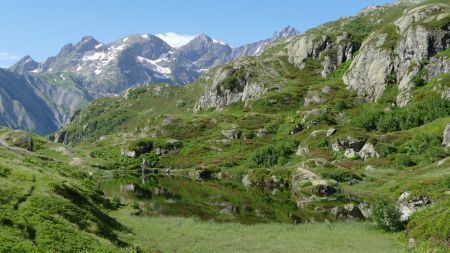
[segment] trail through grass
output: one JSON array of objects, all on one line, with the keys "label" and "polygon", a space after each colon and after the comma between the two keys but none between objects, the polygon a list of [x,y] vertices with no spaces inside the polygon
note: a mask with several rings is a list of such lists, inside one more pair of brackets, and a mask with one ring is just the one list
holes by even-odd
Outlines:
[{"label": "trail through grass", "polygon": [[196,252],[234,253],[245,252],[256,252],[260,253],[269,252],[319,252],[323,253],[350,252],[364,252],[368,253],[375,252],[402,252],[402,247],[396,244],[397,234],[385,233],[375,228],[372,224],[352,222],[348,223],[316,224],[307,224],[295,225],[278,223],[251,225],[244,225],[232,223],[223,223],[205,222],[187,218],[167,217],[142,217],[130,215],[131,209],[123,209],[112,213],[118,220],[129,227],[133,227],[133,235],[128,235],[133,242],[144,247],[155,247],[166,253],[177,252],[181,253]]}]

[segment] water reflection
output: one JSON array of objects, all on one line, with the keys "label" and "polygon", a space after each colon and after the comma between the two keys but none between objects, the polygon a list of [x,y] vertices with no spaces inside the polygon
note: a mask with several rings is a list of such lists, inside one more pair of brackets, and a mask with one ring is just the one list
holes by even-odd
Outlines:
[{"label": "water reflection", "polygon": [[145,216],[166,215],[170,216],[197,217],[206,220],[211,220],[221,222],[237,222],[247,224],[266,222],[286,222],[293,223],[330,222],[340,219],[344,220],[353,219],[364,219],[363,213],[359,208],[359,204],[343,196],[337,195],[330,197],[300,196],[292,194],[288,189],[276,189],[246,188],[239,183],[226,183],[218,181],[196,181],[185,178],[157,176],[148,176],[145,180],[136,175],[128,174],[119,176],[112,182],[105,184],[103,188],[107,194],[120,198],[121,202],[131,204],[136,208],[136,214]]}]

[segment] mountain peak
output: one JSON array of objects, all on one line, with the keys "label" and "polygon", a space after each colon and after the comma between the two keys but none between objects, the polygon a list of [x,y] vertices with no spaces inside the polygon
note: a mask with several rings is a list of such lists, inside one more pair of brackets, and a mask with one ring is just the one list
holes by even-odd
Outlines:
[{"label": "mountain peak", "polygon": [[21,59],[10,68],[11,71],[18,74],[26,74],[30,72],[39,68],[39,63],[33,60],[31,56],[27,55]]},{"label": "mountain peak", "polygon": [[290,37],[294,36],[299,34],[299,32],[293,27],[289,25],[287,26],[281,30],[273,33],[272,39],[275,40]]},{"label": "mountain peak", "polygon": [[194,39],[189,42],[190,43],[195,41],[199,42],[197,41],[208,42],[213,42],[213,40],[208,36],[204,33],[200,33],[202,34],[197,35]]},{"label": "mountain peak", "polygon": [[93,36],[84,36],[74,47],[78,52],[82,52],[94,50],[96,47],[96,46],[100,44]]}]

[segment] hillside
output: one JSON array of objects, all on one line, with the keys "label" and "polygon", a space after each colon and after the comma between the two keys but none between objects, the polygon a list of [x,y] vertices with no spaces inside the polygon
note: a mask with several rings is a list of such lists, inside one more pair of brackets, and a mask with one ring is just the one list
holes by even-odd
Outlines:
[{"label": "hillside", "polygon": [[356,15],[327,23],[298,35],[260,42],[264,49],[260,54],[236,59],[213,67],[185,86],[166,84],[150,84],[129,88],[120,96],[99,98],[75,113],[67,125],[50,136],[49,140],[22,132],[3,129],[0,138],[1,192],[1,208],[5,209],[0,236],[0,251],[14,252],[15,247],[28,251],[56,251],[67,252],[71,249],[110,252],[159,248],[165,252],[203,252],[217,246],[217,252],[298,252],[299,247],[310,252],[448,252],[450,245],[450,78],[450,2],[445,0],[403,0],[393,4],[366,8]]}]

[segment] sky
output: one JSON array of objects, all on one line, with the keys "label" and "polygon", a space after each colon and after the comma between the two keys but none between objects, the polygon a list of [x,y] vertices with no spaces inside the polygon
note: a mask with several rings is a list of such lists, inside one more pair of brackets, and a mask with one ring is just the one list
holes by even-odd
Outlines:
[{"label": "sky", "polygon": [[25,55],[29,55],[38,61],[43,61],[50,56],[56,55],[65,44],[78,42],[83,36],[91,35],[101,42],[108,43],[128,35],[147,33],[158,35],[172,45],[179,46],[189,41],[193,36],[202,33],[235,47],[267,38],[287,25],[291,25],[301,32],[321,24],[341,17],[354,15],[364,7],[395,2],[395,0],[158,0],[3,0],[0,9],[0,67],[8,67]]}]

